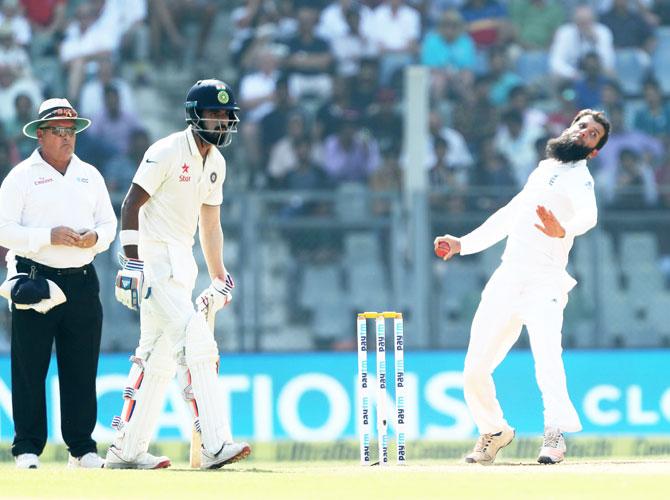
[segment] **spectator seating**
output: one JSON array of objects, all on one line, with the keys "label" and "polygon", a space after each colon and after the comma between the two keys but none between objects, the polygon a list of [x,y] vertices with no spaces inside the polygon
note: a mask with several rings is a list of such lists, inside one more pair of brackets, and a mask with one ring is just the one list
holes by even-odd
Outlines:
[{"label": "spectator seating", "polygon": [[516,61],[516,72],[526,84],[530,85],[539,84],[546,80],[549,70],[549,59],[547,51],[539,50],[534,51],[525,51],[520,54]]},{"label": "spectator seating", "polygon": [[657,341],[656,346],[661,346],[666,347],[670,346],[670,294],[665,293],[652,297],[649,309],[649,321],[651,326],[656,334]]},{"label": "spectator seating", "polygon": [[339,341],[343,341],[354,337],[354,317],[351,310],[345,300],[344,295],[340,295],[339,300],[318,302],[313,311],[312,331],[316,341],[322,340]]},{"label": "spectator seating", "polygon": [[652,62],[654,70],[654,75],[659,82],[663,90],[664,94],[670,94],[670,66],[667,61],[670,61],[670,26],[662,26],[656,29],[657,45]]},{"label": "spectator seating", "polygon": [[299,291],[300,297],[299,302],[301,306],[307,309],[315,309],[321,302],[335,302],[339,300],[343,297],[345,292],[342,282],[342,270],[339,263],[327,263],[323,264],[306,264],[303,270],[302,285]]},{"label": "spectator seating", "polygon": [[370,261],[347,267],[348,296],[352,309],[359,311],[370,310],[386,310],[391,309],[390,304],[390,277],[385,271],[382,262],[378,261],[376,262]]},{"label": "spectator seating", "polygon": [[439,328],[439,342],[441,347],[452,348],[465,348],[469,340],[470,325],[480,298],[482,284],[480,278],[480,266],[475,262],[455,259],[446,266],[438,266],[438,288],[439,292],[435,298],[437,302],[437,324]]},{"label": "spectator seating", "polygon": [[622,266],[625,268],[634,268],[638,267],[639,263],[653,264],[657,257],[657,240],[655,234],[648,232],[629,232],[623,234],[621,240],[621,250]]},{"label": "spectator seating", "polygon": [[617,49],[615,52],[615,70],[623,91],[626,96],[637,96],[641,94],[643,80],[646,77],[648,68],[641,62],[641,54],[639,49]]},{"label": "spectator seating", "polygon": [[344,262],[347,267],[353,267],[360,263],[374,263],[382,261],[382,250],[380,246],[380,242],[378,236],[373,232],[368,230],[359,232],[359,231],[349,233],[345,236],[344,247]]},{"label": "spectator seating", "polygon": [[359,221],[369,215],[368,198],[368,191],[366,186],[362,184],[353,182],[346,182],[337,187],[336,206],[335,208],[337,216],[342,220],[349,221]]}]

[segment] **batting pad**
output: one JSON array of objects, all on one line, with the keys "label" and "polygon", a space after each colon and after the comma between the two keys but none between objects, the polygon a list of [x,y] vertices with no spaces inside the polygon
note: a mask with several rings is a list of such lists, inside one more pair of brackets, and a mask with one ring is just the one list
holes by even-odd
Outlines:
[{"label": "batting pad", "polygon": [[147,451],[159,414],[163,407],[167,385],[173,377],[175,372],[175,362],[172,357],[161,354],[152,353],[146,362],[136,357],[131,357],[133,364],[130,371],[126,388],[124,392],[124,405],[122,415],[118,420],[114,418],[117,424],[118,434],[113,444],[121,451],[120,457],[124,460],[131,462],[140,454]]},{"label": "batting pad", "polygon": [[199,411],[194,397],[191,378],[191,374],[186,364],[185,354],[181,353],[179,354],[177,364],[177,379],[181,390],[182,396],[190,409],[193,416],[194,424],[195,429],[200,433]]},{"label": "batting pad", "polygon": [[185,357],[187,366],[191,376],[191,384],[198,411],[203,446],[206,451],[213,455],[219,452],[225,442],[232,441],[230,427],[219,384],[218,375],[218,363],[219,355],[217,345],[203,315],[195,313],[192,317],[186,330]]}]

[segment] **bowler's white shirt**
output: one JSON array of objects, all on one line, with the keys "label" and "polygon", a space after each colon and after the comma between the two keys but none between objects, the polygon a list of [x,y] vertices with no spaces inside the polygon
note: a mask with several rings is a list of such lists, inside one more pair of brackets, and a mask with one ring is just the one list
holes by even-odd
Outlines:
[{"label": "bowler's white shirt", "polygon": [[[82,161],[74,154],[64,175],[47,163],[36,149],[30,157],[15,166],[4,180],[0,189],[0,244],[14,253],[51,267],[60,268],[81,267],[91,262],[97,254],[107,249],[115,237],[117,221],[103,177],[93,166]],[[60,245],[51,245],[51,229],[58,226],[67,226],[74,230],[89,229],[95,230],[99,238],[92,248],[83,248]]]},{"label": "bowler's white shirt", "polygon": [[189,125],[187,129],[172,134],[154,143],[146,152],[132,182],[144,189],[150,196],[149,200],[141,207],[139,217],[140,248],[145,243],[158,242],[192,248],[202,205],[220,205],[223,200],[222,186],[226,176],[226,161],[217,148],[211,147],[204,161],[200,153]]},{"label": "bowler's white shirt", "polygon": [[[462,255],[475,253],[487,248],[507,237],[507,244],[502,258],[503,262],[514,264],[520,269],[547,270],[565,270],[575,237],[584,233],[596,225],[597,219],[597,211],[593,179],[584,160],[572,163],[562,163],[552,159],[547,159],[540,162],[537,168],[530,175],[523,189],[507,205],[496,212],[475,230],[460,239]],[[542,225],[536,211],[539,205],[551,210],[566,232],[565,238],[549,237],[535,227],[535,224]]]}]

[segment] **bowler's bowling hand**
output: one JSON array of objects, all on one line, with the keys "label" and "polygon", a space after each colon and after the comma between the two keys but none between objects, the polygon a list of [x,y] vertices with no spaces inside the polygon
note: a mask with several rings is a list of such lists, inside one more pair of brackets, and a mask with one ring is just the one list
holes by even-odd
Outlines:
[{"label": "bowler's bowling hand", "polygon": [[443,236],[439,236],[434,239],[434,250],[437,256],[445,261],[449,259],[460,252],[461,247],[459,238],[449,235],[445,235]]},{"label": "bowler's bowling hand", "polygon": [[565,235],[565,230],[561,225],[551,210],[547,210],[544,206],[537,206],[536,212],[542,224],[542,225],[535,224],[535,227],[550,237],[559,238],[563,238]]}]

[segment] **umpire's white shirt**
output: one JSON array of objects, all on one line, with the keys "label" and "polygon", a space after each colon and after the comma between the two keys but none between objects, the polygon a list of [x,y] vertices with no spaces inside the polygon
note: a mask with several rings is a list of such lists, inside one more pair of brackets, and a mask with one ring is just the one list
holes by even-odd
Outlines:
[{"label": "umpire's white shirt", "polygon": [[[593,179],[584,160],[572,163],[563,163],[553,159],[542,160],[529,177],[523,189],[507,205],[496,212],[479,227],[461,239],[461,254],[466,255],[481,251],[507,237],[508,241],[502,258],[503,262],[513,265],[519,269],[535,273],[545,271],[551,274],[556,271],[563,271],[568,289],[576,283],[565,271],[575,236],[582,235],[597,224],[597,211]],[[542,224],[535,211],[539,205],[551,210],[567,233],[564,238],[550,238],[534,226]]]},{"label": "umpire's white shirt", "polygon": [[202,205],[221,205],[223,196],[222,187],[226,173],[226,161],[217,148],[210,148],[208,155],[204,161],[198,149],[190,127],[183,131],[172,134],[155,143],[147,150],[132,182],[143,188],[151,197],[140,209],[139,225],[140,237],[140,249],[153,242],[188,248],[192,247]]},{"label": "umpire's white shirt", "polygon": [[[91,262],[97,254],[107,249],[115,237],[117,221],[103,177],[96,168],[73,155],[69,165],[64,175],[47,163],[36,149],[31,156],[14,167],[4,180],[0,189],[0,245],[10,249],[14,253],[48,266],[58,268],[81,267]],[[51,229],[58,226],[67,226],[74,230],[89,229],[95,230],[99,238],[92,248],[83,248],[60,245],[51,245]]]}]

